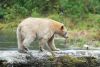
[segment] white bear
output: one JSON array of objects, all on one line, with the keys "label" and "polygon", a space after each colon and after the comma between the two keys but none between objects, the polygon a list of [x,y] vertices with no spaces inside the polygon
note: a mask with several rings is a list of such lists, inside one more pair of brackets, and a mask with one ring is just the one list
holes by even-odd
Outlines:
[{"label": "white bear", "polygon": [[54,42],[54,35],[57,34],[65,38],[67,38],[67,33],[63,24],[59,22],[55,21],[51,19],[45,18],[34,18],[30,17],[25,19],[18,25],[17,30],[17,35],[18,47],[18,51],[21,52],[27,52],[28,50],[28,46],[36,39],[40,40],[39,41],[39,45],[40,51],[43,51],[44,49],[44,45],[47,43],[50,48],[50,49],[54,51],[58,50],[60,50],[56,48]]}]

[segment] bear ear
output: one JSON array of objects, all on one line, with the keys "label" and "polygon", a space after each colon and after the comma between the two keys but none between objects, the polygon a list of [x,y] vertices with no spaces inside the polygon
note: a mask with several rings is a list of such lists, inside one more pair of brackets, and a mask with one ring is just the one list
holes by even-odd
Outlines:
[{"label": "bear ear", "polygon": [[65,29],[64,28],[63,24],[61,27],[61,30]]}]

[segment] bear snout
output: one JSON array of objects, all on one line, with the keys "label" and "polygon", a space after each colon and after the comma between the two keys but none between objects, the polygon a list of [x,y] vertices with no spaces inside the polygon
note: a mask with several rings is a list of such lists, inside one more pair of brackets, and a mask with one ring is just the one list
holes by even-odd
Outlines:
[{"label": "bear snout", "polygon": [[64,32],[64,38],[68,38],[67,33],[68,32]]}]

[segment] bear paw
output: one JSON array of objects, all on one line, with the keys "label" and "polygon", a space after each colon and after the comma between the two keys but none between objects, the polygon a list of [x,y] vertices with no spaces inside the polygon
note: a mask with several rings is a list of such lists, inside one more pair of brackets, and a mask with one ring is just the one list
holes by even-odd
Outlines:
[{"label": "bear paw", "polygon": [[54,51],[60,51],[60,49],[58,48],[54,49],[52,50]]}]

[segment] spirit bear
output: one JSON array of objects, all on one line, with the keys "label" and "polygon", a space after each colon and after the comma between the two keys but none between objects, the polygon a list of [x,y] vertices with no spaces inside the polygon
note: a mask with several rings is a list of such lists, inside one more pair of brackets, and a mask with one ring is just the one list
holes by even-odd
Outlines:
[{"label": "spirit bear", "polygon": [[65,38],[67,38],[67,31],[66,33],[65,28],[63,24],[59,22],[55,21],[51,19],[45,18],[34,18],[30,17],[25,19],[18,25],[17,30],[17,35],[18,47],[18,51],[21,52],[27,52],[28,50],[28,46],[36,39],[40,40],[39,41],[39,45],[40,51],[44,51],[44,45],[47,44],[48,44],[49,48],[53,51],[55,51],[60,50],[56,48],[54,42],[54,35],[57,34]]}]

